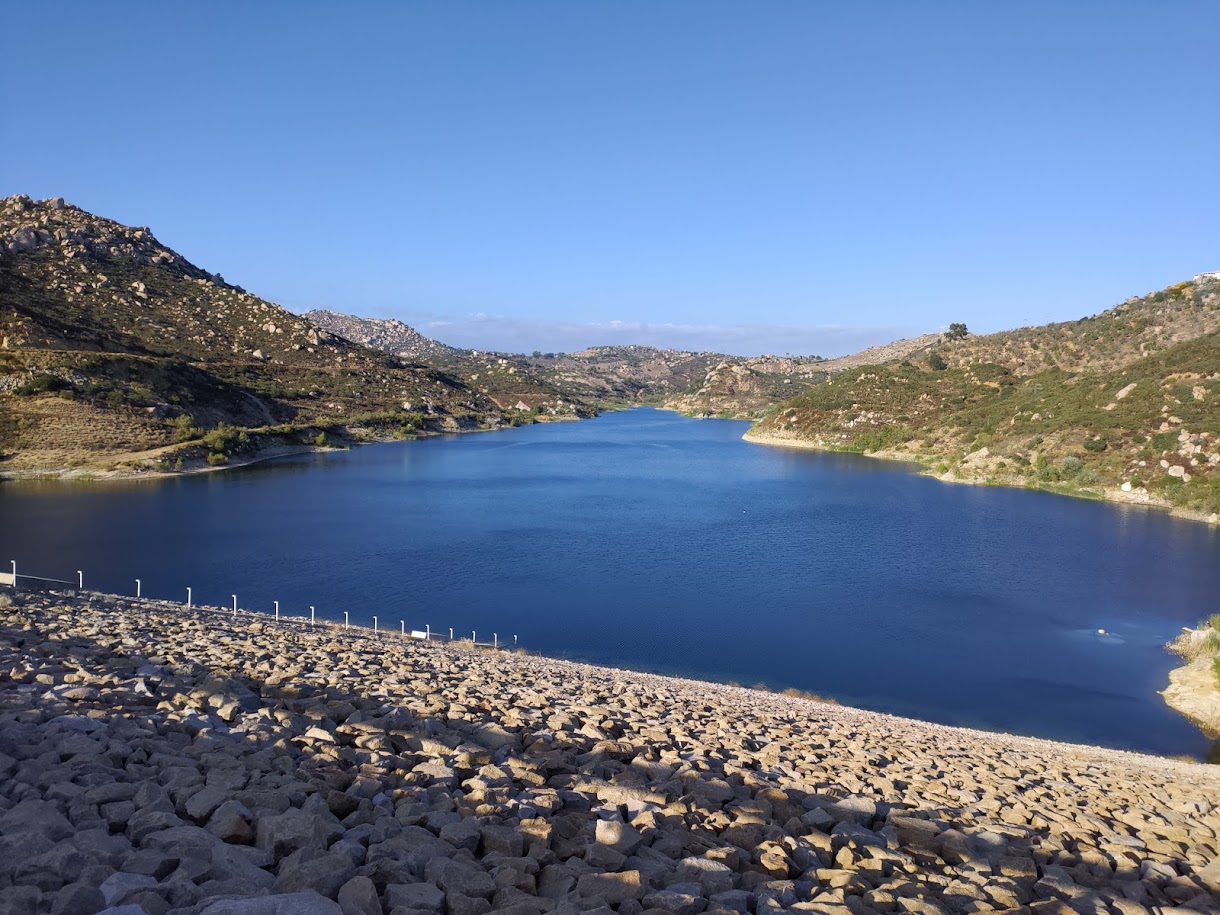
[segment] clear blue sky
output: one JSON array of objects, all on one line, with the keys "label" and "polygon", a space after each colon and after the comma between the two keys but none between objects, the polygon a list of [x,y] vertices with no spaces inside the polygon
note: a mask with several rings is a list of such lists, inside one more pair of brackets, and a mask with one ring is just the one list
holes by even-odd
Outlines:
[{"label": "clear blue sky", "polygon": [[1220,265],[1220,2],[781,2],[561,2],[407,3],[6,3],[0,6],[0,71],[6,105],[0,125],[0,192],[59,197],[128,224],[145,225],[192,261],[293,310],[322,307],[407,320],[446,342],[484,348],[549,350],[628,340],[735,352],[839,352],[963,320],[978,331],[1077,317]]}]

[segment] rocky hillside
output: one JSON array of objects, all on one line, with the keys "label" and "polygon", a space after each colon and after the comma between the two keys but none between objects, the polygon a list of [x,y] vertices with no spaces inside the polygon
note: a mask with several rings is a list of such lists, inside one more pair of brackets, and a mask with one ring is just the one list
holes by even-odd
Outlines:
[{"label": "rocky hillside", "polygon": [[766,356],[724,360],[707,373],[699,387],[679,396],[666,398],[666,405],[690,416],[751,419],[761,418],[774,406],[839,373],[856,367],[905,358],[928,349],[942,340],[941,334],[928,334],[917,338],[901,340],[833,359]]},{"label": "rocky hillside", "polygon": [[950,365],[989,363],[1003,366],[1018,375],[1036,374],[1052,367],[1068,371],[1113,371],[1170,348],[1220,330],[1220,272],[1204,274],[1157,292],[1132,298],[1099,314],[1070,321],[948,341],[936,349]]},{"label": "rocky hillside", "polygon": [[0,911],[27,913],[162,913],[166,915],[467,915],[775,913],[942,915],[995,911],[1041,915],[1123,915],[1220,910],[1220,769],[1118,752],[944,727],[750,690],[409,640],[388,633],[287,621],[91,595],[19,595],[0,612]]},{"label": "rocky hillside", "polygon": [[823,361],[818,368],[828,376],[862,366],[880,364],[912,358],[936,345],[944,342],[944,336],[938,332],[907,339],[900,340],[866,349],[856,353]]},{"label": "rocky hillside", "polygon": [[789,398],[796,392],[825,379],[825,373],[803,373],[785,376],[777,373],[766,373],[751,367],[746,361],[726,360],[713,367],[705,376],[699,387],[679,396],[667,398],[666,405],[687,415],[708,418],[757,418],[776,404]]},{"label": "rocky hillside", "polygon": [[[214,464],[236,456],[231,447],[200,446],[204,433],[225,424],[246,428],[275,427],[278,445],[301,441],[294,430],[307,430],[311,442],[318,427],[365,430],[375,434],[404,434],[424,428],[453,429],[500,425],[544,401],[549,392],[522,406],[517,391],[474,386],[445,372],[344,339],[200,268],[157,241],[148,228],[123,226],[55,199],[36,202],[19,195],[0,201],[0,470],[126,467],[136,469],[185,457],[188,465],[208,456]],[[577,408],[566,403],[558,409],[574,414]]]},{"label": "rocky hillside", "polygon": [[[512,354],[458,349],[428,338],[401,321],[363,318],[318,309],[303,316],[336,334],[385,351],[428,361],[477,386],[490,377],[503,387],[512,375],[573,401],[618,405],[630,403],[659,403],[694,416],[757,417],[768,408],[826,377],[821,357],[732,357],[717,353],[660,349],[643,345],[601,346],[571,353]],[[902,340],[895,351],[910,352]]]},{"label": "rocky hillside", "polygon": [[522,418],[519,414],[550,417],[561,416],[586,416],[596,412],[595,402],[611,399],[596,391],[576,391],[557,382],[550,372],[535,365],[520,355],[455,348],[427,337],[403,322],[392,319],[361,318],[328,310],[312,310],[302,316],[337,335],[373,348],[426,363],[464,381],[473,389],[488,395],[513,412],[514,422]]},{"label": "rocky hillside", "polygon": [[600,346],[573,353],[537,354],[527,359],[530,364],[547,373],[558,384],[570,390],[588,395],[631,401],[659,400],[674,394],[683,393],[697,385],[711,367],[728,357],[722,354],[662,349],[639,345]]},{"label": "rocky hillside", "polygon": [[782,405],[747,435],[753,440],[878,454],[915,460],[948,479],[1031,486],[1171,507],[1213,518],[1220,508],[1220,274],[1206,274],[1166,290],[1129,301],[1091,319],[940,343],[918,358],[848,371]]},{"label": "rocky hillside", "polygon": [[391,353],[410,360],[432,364],[442,360],[469,357],[470,351],[449,346],[425,336],[401,321],[390,319],[361,318],[329,310],[317,309],[303,313],[302,317],[316,325],[354,342]]}]

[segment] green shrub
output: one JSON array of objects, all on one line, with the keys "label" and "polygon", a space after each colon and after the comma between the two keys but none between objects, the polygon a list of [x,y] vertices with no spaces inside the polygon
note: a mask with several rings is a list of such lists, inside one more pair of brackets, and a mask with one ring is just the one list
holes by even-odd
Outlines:
[{"label": "green shrub", "polygon": [[1105,440],[1100,438],[1086,439],[1083,445],[1086,451],[1095,452],[1101,452],[1106,450],[1107,444]]},{"label": "green shrub", "polygon": [[1153,448],[1160,452],[1176,449],[1178,440],[1178,432],[1164,432],[1152,435],[1150,439],[1150,443]]},{"label": "green shrub", "polygon": [[217,452],[213,452],[208,455],[207,461],[210,466],[217,466],[227,463],[228,458],[225,454]]},{"label": "green shrub", "polygon": [[184,414],[173,420],[173,442],[178,443],[194,440],[198,438],[202,435],[202,431],[195,425],[190,415]]},{"label": "green shrub", "polygon": [[210,452],[223,456],[231,454],[249,445],[249,438],[246,431],[227,424],[222,423],[214,429],[206,433],[203,437],[203,442]]},{"label": "green shrub", "polygon": [[908,441],[911,437],[911,431],[908,427],[900,425],[888,425],[881,428],[860,433],[854,439],[844,450],[865,453],[870,453],[882,450],[888,447]]},{"label": "green shrub", "polygon": [[72,385],[60,376],[47,373],[40,373],[35,375],[27,382],[15,389],[16,394],[25,396],[43,393],[52,393],[71,389]]},{"label": "green shrub", "polygon": [[931,368],[937,371],[942,371],[947,369],[947,364],[938,352],[931,352],[928,357],[928,363]]},{"label": "green shrub", "polygon": [[327,443],[327,437],[325,431],[320,431],[314,440],[314,444],[318,447],[324,447]]}]

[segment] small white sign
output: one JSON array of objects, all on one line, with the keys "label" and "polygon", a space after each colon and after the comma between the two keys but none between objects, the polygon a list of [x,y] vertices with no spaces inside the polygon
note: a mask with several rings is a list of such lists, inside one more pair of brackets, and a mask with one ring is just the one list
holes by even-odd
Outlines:
[{"label": "small white sign", "polygon": [[412,630],[410,636],[414,639],[428,639],[429,635],[427,632],[418,630]]}]

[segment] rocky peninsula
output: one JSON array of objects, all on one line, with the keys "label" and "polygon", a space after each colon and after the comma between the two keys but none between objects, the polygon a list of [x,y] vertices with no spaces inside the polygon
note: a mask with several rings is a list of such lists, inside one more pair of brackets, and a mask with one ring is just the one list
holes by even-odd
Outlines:
[{"label": "rocky peninsula", "polygon": [[1174,909],[1220,913],[1220,768],[1110,750],[952,728],[735,687],[641,674],[356,629],[85,593],[13,593],[0,601],[0,911],[126,915],[350,915],[603,913],[695,915],[699,912],[951,915],[995,910],[1053,915],[1130,915]]}]

